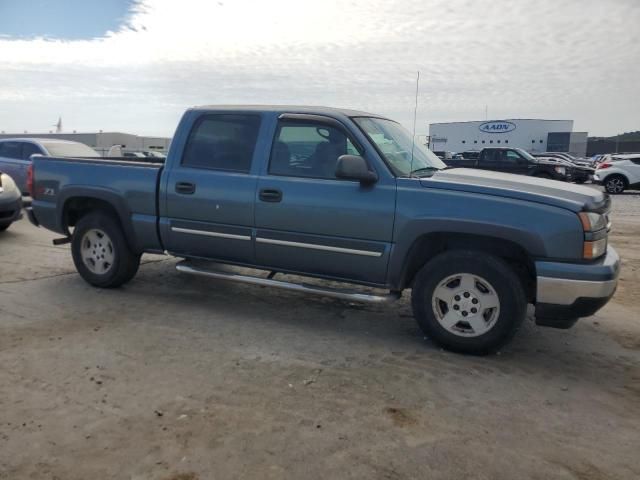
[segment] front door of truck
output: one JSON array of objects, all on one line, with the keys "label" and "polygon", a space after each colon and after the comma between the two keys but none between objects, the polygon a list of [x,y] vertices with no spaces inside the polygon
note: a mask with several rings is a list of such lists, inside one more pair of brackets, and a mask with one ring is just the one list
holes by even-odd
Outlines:
[{"label": "front door of truck", "polygon": [[166,249],[172,254],[243,263],[254,263],[252,231],[254,219],[254,200],[257,177],[251,170],[261,119],[258,114],[236,113],[217,114],[202,114],[194,122],[180,159],[174,159],[164,186],[166,194],[160,226]]},{"label": "front door of truck", "polygon": [[256,198],[256,262],[271,268],[374,283],[384,283],[392,240],[395,205],[396,185],[394,179],[382,176],[376,184],[365,186],[355,181],[342,180],[335,177],[335,168],[338,157],[345,154],[360,155],[362,151],[348,131],[336,120],[314,115],[282,115],[278,122],[267,171],[259,177]]},{"label": "front door of truck", "polygon": [[528,166],[529,162],[517,152],[513,150],[502,150],[502,171],[507,173],[520,174],[526,175],[528,172]]}]

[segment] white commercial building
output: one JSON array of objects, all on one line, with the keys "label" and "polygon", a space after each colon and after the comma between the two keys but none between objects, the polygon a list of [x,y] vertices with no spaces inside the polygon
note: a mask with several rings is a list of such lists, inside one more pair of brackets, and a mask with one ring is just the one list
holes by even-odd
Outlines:
[{"label": "white commercial building", "polygon": [[504,120],[493,120],[441,123],[433,123],[429,125],[429,147],[434,151],[460,152],[491,147],[508,147],[521,148],[531,152],[544,152],[548,151],[569,152],[578,156],[584,156],[586,152],[587,132],[573,132],[573,120],[515,119]]}]

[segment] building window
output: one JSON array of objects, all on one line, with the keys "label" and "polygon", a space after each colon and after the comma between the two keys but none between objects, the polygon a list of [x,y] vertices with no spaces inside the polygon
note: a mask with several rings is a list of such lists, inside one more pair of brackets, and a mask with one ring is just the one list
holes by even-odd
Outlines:
[{"label": "building window", "polygon": [[501,143],[501,140],[497,140],[497,143]]},{"label": "building window", "polygon": [[493,144],[493,140],[489,140],[491,141],[488,143]]},{"label": "building window", "polygon": [[508,139],[507,141],[506,139],[504,143],[508,143]]},{"label": "building window", "polygon": [[462,143],[464,144],[467,142],[464,140],[462,140]]},{"label": "building window", "polygon": [[535,140],[532,140],[532,144],[536,143],[535,142]]},{"label": "building window", "polygon": [[541,140],[538,142],[542,144],[543,142],[543,140]]},{"label": "building window", "polygon": [[485,144],[485,140],[482,140],[482,144]]},{"label": "building window", "polygon": [[479,142],[476,140],[474,140],[474,144],[477,144]]}]

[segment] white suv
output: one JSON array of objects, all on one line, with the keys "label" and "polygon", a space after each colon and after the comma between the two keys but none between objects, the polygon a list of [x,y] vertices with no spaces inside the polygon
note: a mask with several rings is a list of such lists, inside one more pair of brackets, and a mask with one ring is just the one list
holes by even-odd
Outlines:
[{"label": "white suv", "polygon": [[634,154],[615,154],[598,165],[594,177],[594,181],[603,185],[608,193],[613,194],[621,194],[625,189],[632,188],[640,188],[640,153]]}]

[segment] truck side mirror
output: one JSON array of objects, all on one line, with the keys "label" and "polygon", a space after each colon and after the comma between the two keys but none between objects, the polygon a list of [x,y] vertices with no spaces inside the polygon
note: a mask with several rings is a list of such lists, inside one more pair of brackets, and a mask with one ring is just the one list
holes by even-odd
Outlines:
[{"label": "truck side mirror", "polygon": [[377,174],[369,169],[366,161],[363,157],[354,155],[343,155],[338,158],[336,166],[335,175],[337,178],[358,181],[362,184],[368,185],[377,182],[378,178]]}]

